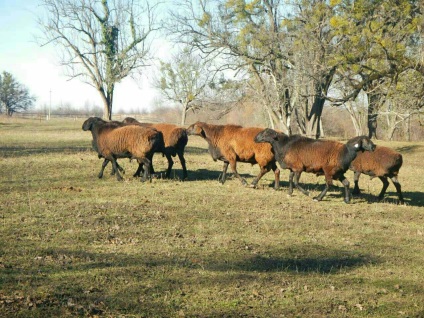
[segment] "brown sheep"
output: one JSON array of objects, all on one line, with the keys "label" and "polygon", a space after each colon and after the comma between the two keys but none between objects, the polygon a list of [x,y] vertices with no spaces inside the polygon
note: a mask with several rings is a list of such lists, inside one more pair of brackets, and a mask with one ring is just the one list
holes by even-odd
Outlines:
[{"label": "brown sheep", "polygon": [[387,147],[377,146],[374,152],[367,152],[359,153],[350,166],[350,170],[354,171],[354,181],[355,185],[352,194],[360,194],[360,191],[358,183],[361,172],[372,177],[379,177],[383,184],[383,187],[378,197],[379,201],[383,200],[386,191],[389,185],[387,178],[391,179],[396,189],[400,204],[405,204],[401,190],[401,186],[397,178],[398,174],[403,162],[402,155],[399,153]]},{"label": "brown sheep", "polygon": [[259,144],[254,142],[254,138],[263,128],[245,127],[234,125],[215,125],[202,122],[198,122],[187,128],[187,134],[200,136],[208,142],[209,147],[209,151],[214,161],[219,160],[224,161],[223,171],[219,180],[222,184],[225,182],[227,169],[229,164],[237,179],[238,177],[244,186],[248,183],[238,174],[236,167],[236,162],[244,162],[254,164],[258,164],[260,168],[260,172],[251,184],[252,188],[256,186],[261,177],[271,169],[274,171],[275,177],[274,189],[278,189],[279,185],[279,175],[280,171],[277,167],[273,152],[269,144]]},{"label": "brown sheep", "polygon": [[[164,140],[165,147],[157,152],[162,152],[167,159],[168,163],[168,167],[166,173],[166,178],[170,178],[171,170],[174,163],[172,157],[178,156],[182,166],[183,172],[182,180],[186,179],[187,175],[186,162],[184,156],[184,151],[187,144],[188,140],[186,129],[173,124],[165,123],[140,123],[135,118],[128,117],[123,120],[123,124],[136,125],[140,125],[146,127],[150,127],[162,132]],[[135,175],[141,173],[138,169]],[[151,172],[154,173],[153,167]]]},{"label": "brown sheep", "polygon": [[[82,129],[85,130],[89,130],[88,126],[94,123],[98,126],[98,133],[105,133],[108,131],[124,126],[124,124],[120,122],[116,121],[106,121],[99,117],[91,117],[84,122]],[[109,162],[109,160],[105,158],[97,178],[102,178],[104,170]],[[93,136],[92,145],[93,149],[98,153],[98,158],[104,158],[99,152],[97,148],[97,142],[94,135]],[[120,171],[124,173],[124,169],[116,161],[117,167]],[[112,169],[111,175],[115,174],[115,170]]]},{"label": "brown sheep", "polygon": [[319,175],[325,175],[326,185],[324,189],[314,200],[319,201],[323,198],[331,185],[333,180],[337,180],[341,181],[345,189],[345,194],[344,203],[350,203],[349,182],[344,175],[347,170],[359,151],[373,151],[375,146],[369,138],[365,136],[356,137],[351,139],[345,144],[336,141],[326,140],[317,140],[297,135],[289,136],[279,133],[271,129],[266,129],[258,134],[255,138],[255,142],[265,142],[271,144],[277,160],[283,169],[290,169],[289,186],[289,194],[291,195],[293,191],[293,175],[295,185],[303,194],[309,195],[308,191],[304,190],[298,183],[302,172],[310,172]]},{"label": "brown sheep", "polygon": [[161,133],[154,129],[146,127],[132,126],[125,126],[112,129],[102,130],[102,122],[95,118],[91,117],[84,122],[83,127],[84,131],[91,130],[93,137],[93,144],[99,155],[112,162],[113,168],[116,174],[118,180],[122,180],[122,176],[119,173],[116,158],[125,158],[136,159],[140,165],[143,164],[145,168],[144,175],[141,179],[143,181],[150,179],[150,167],[151,161],[148,159],[157,148],[163,147],[163,137]]}]

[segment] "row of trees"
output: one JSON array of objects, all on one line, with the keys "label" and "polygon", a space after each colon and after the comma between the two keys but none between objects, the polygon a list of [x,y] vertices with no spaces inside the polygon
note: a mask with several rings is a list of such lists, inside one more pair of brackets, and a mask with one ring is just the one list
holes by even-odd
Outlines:
[{"label": "row of trees", "polygon": [[[364,93],[368,107],[367,129],[370,137],[376,137],[377,116],[384,106],[387,113],[402,114],[404,119],[421,110],[424,104],[423,2],[414,0],[357,1],[341,0],[324,1],[320,0],[303,0],[283,1],[273,0],[251,1],[238,0],[216,1],[195,1],[185,0],[180,2],[180,10],[172,13],[174,23],[170,26],[178,41],[190,44],[208,56],[215,54],[224,55],[227,68],[245,72],[247,84],[261,102],[269,117],[269,124],[291,133],[293,118],[304,135],[319,137],[322,111],[325,104],[348,105],[354,119],[357,111],[354,102]],[[358,133],[363,133],[363,127],[358,126]]]},{"label": "row of trees", "polygon": [[22,84],[17,81],[10,73],[4,71],[0,76],[0,114],[3,113],[11,117],[13,113],[28,110],[32,106],[35,101],[35,97],[30,95],[29,90]]},{"label": "row of trees", "polygon": [[[39,20],[46,37],[43,43],[56,43],[61,49],[62,64],[68,69],[70,77],[78,77],[97,89],[104,102],[104,116],[111,120],[114,87],[120,80],[133,73],[144,70],[152,61],[150,45],[156,31],[165,28],[173,41],[184,48],[170,61],[161,63],[156,85],[168,99],[181,103],[183,124],[187,112],[204,106],[215,107],[224,105],[226,109],[237,101],[250,98],[267,114],[269,125],[291,133],[295,125],[303,134],[318,138],[321,133],[322,113],[325,105],[347,107],[358,134],[368,133],[370,137],[376,137],[378,115],[384,113],[396,123],[422,111],[424,103],[423,4],[421,0],[299,0],[177,0],[170,3],[174,7],[166,14],[162,12],[162,23],[157,23],[159,1],[151,5],[148,1],[66,0],[42,0],[47,15]],[[359,117],[364,102],[367,106],[365,123]]]}]

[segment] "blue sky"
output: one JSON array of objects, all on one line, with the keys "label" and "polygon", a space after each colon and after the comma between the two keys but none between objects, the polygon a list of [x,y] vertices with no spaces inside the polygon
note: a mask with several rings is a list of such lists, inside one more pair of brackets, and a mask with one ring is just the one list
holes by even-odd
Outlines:
[{"label": "blue sky", "polygon": [[[94,88],[75,79],[69,81],[64,74],[64,70],[58,64],[58,60],[53,46],[40,47],[34,40],[39,31],[36,20],[41,9],[37,1],[25,0],[0,0],[0,72],[6,71],[12,74],[17,80],[28,88],[31,94],[37,97],[36,106],[50,105],[50,91],[52,107],[63,105],[68,103],[75,107],[82,107],[86,104],[103,106],[100,97]],[[153,101],[158,95],[150,86],[148,79],[144,77],[139,83],[129,77],[117,85],[115,90],[114,111],[125,110],[129,111],[134,110],[150,109]]]}]

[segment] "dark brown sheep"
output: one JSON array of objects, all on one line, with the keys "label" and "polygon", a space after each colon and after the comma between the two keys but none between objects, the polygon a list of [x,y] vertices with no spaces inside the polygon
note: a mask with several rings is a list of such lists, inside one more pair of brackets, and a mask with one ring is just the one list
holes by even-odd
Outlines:
[{"label": "dark brown sheep", "polygon": [[396,189],[400,204],[405,204],[401,190],[401,186],[397,178],[398,174],[403,162],[402,155],[399,153],[387,147],[377,146],[374,152],[368,152],[358,153],[357,157],[352,162],[350,166],[350,170],[354,171],[354,181],[355,185],[352,194],[360,194],[360,190],[358,184],[361,173],[374,177],[379,177],[383,184],[383,187],[378,197],[379,202],[383,199],[386,191],[389,185],[387,178],[391,179]]},{"label": "dark brown sheep", "polygon": [[[115,121],[106,121],[99,117],[91,117],[85,121],[82,127],[83,130],[91,130],[87,127],[94,123],[97,125],[98,133],[106,132],[125,125],[121,122]],[[103,178],[103,173],[105,168],[109,162],[109,159],[104,159],[101,169],[98,175],[98,178]],[[98,153],[98,158],[104,158],[99,152],[97,148],[97,143],[94,136],[93,134],[92,147]],[[116,162],[117,167],[120,171],[124,173],[124,169]],[[115,174],[115,170],[112,169],[111,175]]]},{"label": "dark brown sheep", "polygon": [[[165,123],[140,123],[135,118],[128,117],[123,120],[123,124],[132,125],[139,125],[145,127],[150,127],[162,132],[164,140],[164,148],[157,151],[162,153],[167,159],[168,163],[168,167],[166,173],[166,178],[170,177],[171,172],[174,162],[172,158],[177,155],[180,161],[182,166],[183,172],[182,180],[186,179],[187,175],[186,162],[184,156],[184,151],[187,144],[188,140],[186,129],[173,124]],[[137,170],[136,174],[141,171]],[[152,167],[152,174],[154,171]]]},{"label": "dark brown sheep", "polygon": [[151,162],[149,158],[154,151],[158,148],[163,147],[163,137],[161,133],[154,129],[146,127],[132,126],[127,126],[117,127],[113,129],[104,129],[104,121],[95,117],[91,117],[83,123],[82,129],[85,131],[90,130],[93,137],[93,147],[101,157],[105,158],[106,165],[106,160],[111,161],[118,180],[122,180],[116,160],[118,158],[125,158],[136,159],[140,165],[144,165],[144,176],[140,179],[143,181],[150,178],[150,166]]},{"label": "dark brown sheep", "polygon": [[245,127],[234,125],[215,125],[202,122],[198,122],[187,128],[188,134],[200,136],[208,142],[209,147],[209,151],[214,161],[219,160],[224,161],[223,171],[219,181],[225,183],[227,169],[229,164],[237,179],[238,177],[244,186],[248,183],[238,174],[236,167],[236,162],[244,162],[254,164],[258,164],[260,168],[260,172],[251,184],[252,188],[256,186],[261,177],[271,169],[274,171],[275,177],[274,189],[278,189],[279,185],[279,172],[270,144],[259,144],[254,142],[254,137],[264,128]]},{"label": "dark brown sheep", "polygon": [[283,169],[290,169],[289,186],[289,194],[291,195],[293,191],[293,176],[295,186],[303,193],[307,195],[309,193],[299,185],[300,176],[302,172],[310,172],[319,175],[325,175],[326,185],[324,189],[314,200],[319,201],[323,198],[334,180],[341,181],[345,189],[345,196],[344,201],[348,204],[350,200],[349,185],[349,181],[345,178],[344,174],[347,170],[359,151],[373,151],[375,146],[369,138],[365,136],[356,137],[351,139],[345,144],[336,141],[324,140],[317,140],[297,135],[289,136],[279,133],[271,129],[266,129],[258,134],[255,138],[255,142],[265,142],[271,144],[277,160]]}]

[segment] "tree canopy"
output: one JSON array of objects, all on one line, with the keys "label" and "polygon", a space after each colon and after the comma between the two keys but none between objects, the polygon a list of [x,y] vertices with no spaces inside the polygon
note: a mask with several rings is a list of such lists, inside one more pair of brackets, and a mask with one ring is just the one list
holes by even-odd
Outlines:
[{"label": "tree canopy", "polygon": [[[294,0],[290,1],[268,0],[259,1],[231,0],[221,1],[207,0],[201,1],[179,0],[179,10],[172,12],[174,23],[171,28],[180,36],[176,40],[189,43],[207,54],[218,53],[225,56],[226,67],[244,70],[262,98],[263,106],[270,118],[270,123],[290,133],[291,119],[294,118],[301,133],[319,138],[322,111],[325,104],[342,105],[357,98],[359,92],[364,91],[369,95],[369,122],[375,120],[377,100],[381,99],[375,88],[384,82],[391,82],[408,69],[422,70],[422,57],[419,52],[422,47],[423,5],[419,0],[384,1],[362,0],[358,1],[344,0]],[[341,94],[334,95],[336,87]]]},{"label": "tree canopy", "polygon": [[26,111],[32,106],[36,99],[35,97],[30,95],[29,90],[15,79],[12,74],[4,71],[0,76],[0,113],[4,112],[6,115],[11,116],[16,112]]}]

